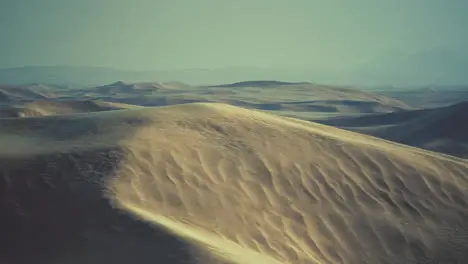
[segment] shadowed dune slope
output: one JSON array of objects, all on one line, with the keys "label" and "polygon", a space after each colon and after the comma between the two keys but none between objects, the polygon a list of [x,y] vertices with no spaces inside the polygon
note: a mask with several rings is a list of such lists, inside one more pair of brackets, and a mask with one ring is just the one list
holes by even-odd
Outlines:
[{"label": "shadowed dune slope", "polygon": [[448,86],[419,88],[404,90],[390,88],[380,92],[379,93],[385,96],[391,97],[404,102],[411,106],[418,108],[429,108],[444,107],[463,102],[468,100],[468,88],[465,84],[460,86]]},{"label": "shadowed dune slope", "polygon": [[[11,259],[36,248],[38,242],[42,248],[36,255],[45,252],[58,263],[80,256],[87,263],[119,258],[124,254],[125,234],[135,247],[131,254],[146,251],[146,257],[154,257],[168,250],[176,235],[193,252],[208,250],[216,257],[198,263],[217,263],[219,258],[234,263],[270,264],[287,263],[431,263],[463,263],[468,257],[468,163],[464,160],[390,142],[327,126],[221,104],[187,104],[177,106],[24,119],[0,119],[2,130],[0,157],[2,164],[2,198],[2,232],[11,243],[1,255]],[[118,220],[119,210],[110,208],[109,203],[114,207],[169,231],[167,246],[160,232],[151,232],[131,220]],[[196,263],[194,258],[186,257],[187,263]],[[108,251],[99,255],[100,246]],[[106,255],[113,247],[115,255]],[[17,237],[15,231],[24,230]],[[109,231],[114,227],[121,232]],[[45,223],[47,228],[39,228]]]},{"label": "shadowed dune slope", "polygon": [[164,230],[150,226],[114,208],[106,197],[106,179],[114,177],[117,169],[124,160],[127,152],[120,144],[121,140],[131,136],[137,128],[149,122],[144,115],[130,111],[115,111],[109,112],[41,117],[0,119],[1,132],[0,137],[0,235],[0,264],[27,264],[31,263],[46,264],[96,264],[109,263],[126,264],[133,263],[152,264],[156,263],[167,264],[210,263],[223,264],[227,263],[216,259],[201,249],[192,246]]},{"label": "shadowed dune slope", "polygon": [[[311,111],[326,112],[350,112],[359,113],[390,112],[411,109],[411,107],[402,102],[392,98],[376,94],[355,89],[309,83],[289,83],[273,81],[249,81],[224,85],[204,87],[217,90],[232,90],[233,92],[246,91],[246,94],[256,91],[257,95],[251,96],[249,100],[242,102],[233,98],[230,100],[224,100],[223,102],[239,106],[258,109],[267,110]],[[254,98],[262,98],[263,101],[255,101]]]},{"label": "shadowed dune slope", "polygon": [[125,109],[141,108],[141,106],[120,103],[108,102],[96,100],[64,100],[60,101],[44,100],[36,100],[34,101],[17,103],[11,106],[4,107],[0,108],[0,118],[17,117],[45,116],[56,115],[69,114],[84,113],[105,111]]},{"label": "shadowed dune slope", "polygon": [[194,87],[177,83],[128,83],[118,82],[90,89],[81,90],[89,97],[107,97],[102,99],[132,104],[148,106],[162,106],[198,102],[212,102],[225,103],[246,108],[273,111],[316,112],[339,113],[379,113],[406,110],[411,108],[403,102],[377,94],[352,89],[308,83],[289,83],[274,81],[248,81],[244,82],[223,85]]},{"label": "shadowed dune slope", "polygon": [[239,82],[228,84],[224,84],[208,86],[207,87],[227,87],[231,88],[238,87],[272,87],[286,85],[302,84],[306,84],[305,82],[299,83],[301,82],[285,82],[277,81],[269,80],[271,81],[265,80],[263,81],[247,81]]},{"label": "shadowed dune slope", "polygon": [[53,88],[44,85],[36,84],[29,85],[23,85],[19,86],[13,85],[0,85],[0,102],[2,102],[2,98],[6,98],[7,97],[11,100],[24,100],[39,99],[52,98],[56,96]]},{"label": "shadowed dune slope", "polygon": [[383,114],[358,117],[343,117],[332,119],[318,121],[321,123],[359,132],[368,134],[389,140],[430,150],[440,152],[465,158],[468,158],[468,123],[466,122],[468,110],[468,102],[463,102],[447,107]]},{"label": "shadowed dune slope", "polygon": [[147,91],[151,92],[151,91],[180,89],[185,88],[190,88],[190,86],[181,83],[173,82],[168,82],[164,83],[154,82],[129,83],[119,81],[114,83],[97,87],[93,89],[93,92],[104,94],[121,94],[119,93],[127,94],[125,93],[132,94],[139,93]]},{"label": "shadowed dune slope", "polygon": [[[51,101],[52,97],[55,101],[72,100],[98,100],[144,106],[165,106],[199,102],[206,103],[211,102],[224,103],[246,108],[270,111],[283,115],[301,117],[312,112],[331,114],[335,113],[339,115],[344,114],[383,113],[413,109],[404,103],[395,99],[373,93],[352,89],[308,83],[289,83],[274,81],[249,81],[238,83],[214,86],[203,86],[197,87],[175,82],[159,82],[131,83],[117,82],[92,88],[85,88],[53,86],[11,86],[9,92],[3,92],[0,88],[0,104],[5,105],[9,104],[22,103],[26,100],[44,100]],[[44,90],[53,92],[53,95],[39,97],[30,95],[12,96],[13,92],[17,93],[29,89],[36,91]],[[64,113],[75,113],[65,109]]]}]

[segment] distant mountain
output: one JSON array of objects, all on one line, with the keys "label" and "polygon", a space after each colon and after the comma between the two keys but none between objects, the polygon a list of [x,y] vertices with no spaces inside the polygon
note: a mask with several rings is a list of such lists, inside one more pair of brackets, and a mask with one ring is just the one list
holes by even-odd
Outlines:
[{"label": "distant mountain", "polygon": [[358,82],[362,84],[368,84],[379,85],[383,84],[394,85],[453,85],[468,84],[468,76],[467,72],[468,66],[468,54],[460,54],[451,50],[439,49],[433,49],[409,54],[403,53],[391,53],[366,62],[360,65],[348,75],[347,79],[351,82]]},{"label": "distant mountain", "polygon": [[148,72],[135,72],[99,67],[85,67],[63,66],[28,66],[26,67],[0,69],[0,83],[5,84],[26,84],[33,83],[56,84],[76,85],[80,86],[87,85],[91,86],[109,83],[123,79],[127,81],[141,81],[147,79],[157,79],[157,77]]},{"label": "distant mountain", "polygon": [[179,81],[193,85],[211,85],[223,83],[236,83],[248,80],[280,80],[284,82],[309,82],[336,85],[373,86],[380,86],[384,85],[397,86],[432,85],[459,85],[468,84],[468,54],[460,54],[453,51],[441,49],[434,49],[426,51],[408,54],[404,53],[392,53],[373,59],[344,71],[334,71],[327,69],[292,69],[248,67],[231,67],[216,69],[190,69],[155,71],[130,71],[99,67],[45,66],[33,66],[14,68],[0,69],[0,84],[23,84],[36,83],[87,86],[97,86],[112,83],[118,80],[126,82],[150,82],[154,81],[167,82]]},{"label": "distant mountain", "polygon": [[115,82],[118,80],[131,83],[136,82],[150,82],[154,81],[167,82],[172,82],[177,81],[197,85],[211,85],[221,83],[233,83],[248,80],[283,80],[291,82],[304,81],[313,79],[307,71],[290,70],[280,69],[266,69],[251,67],[237,67],[217,69],[212,70],[208,69],[192,69],[178,70],[156,71],[128,71],[108,68],[96,67],[49,66],[29,66],[16,68],[0,69],[0,84],[28,84],[33,83],[56,84],[74,85],[83,86],[99,86]]},{"label": "distant mountain", "polygon": [[275,87],[284,85],[305,84],[307,83],[302,83],[288,82],[284,82],[269,80],[265,80],[263,81],[248,81],[238,82],[230,84],[225,84],[209,86],[210,87],[227,87],[231,88],[238,87]]}]

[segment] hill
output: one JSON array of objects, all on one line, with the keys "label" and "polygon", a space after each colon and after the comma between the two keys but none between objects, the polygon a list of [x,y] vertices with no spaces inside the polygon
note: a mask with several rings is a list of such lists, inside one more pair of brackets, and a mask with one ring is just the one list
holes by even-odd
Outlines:
[{"label": "hill", "polygon": [[[148,108],[32,118],[1,119],[0,156],[0,207],[1,259],[8,263],[154,263],[155,259],[161,263],[296,263],[301,264],[324,263],[463,263],[468,257],[468,191],[468,163],[464,160],[398,144],[327,126],[222,104],[187,104],[168,107]],[[156,230],[152,230],[129,215],[155,226]]]}]

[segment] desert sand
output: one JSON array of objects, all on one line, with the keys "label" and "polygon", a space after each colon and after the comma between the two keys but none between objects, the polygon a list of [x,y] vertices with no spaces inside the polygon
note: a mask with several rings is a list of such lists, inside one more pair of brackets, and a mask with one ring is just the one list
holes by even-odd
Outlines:
[{"label": "desert sand", "polygon": [[1,210],[0,231],[2,238],[0,260],[6,263],[234,263],[252,264],[399,263],[464,263],[468,257],[468,164],[466,160],[324,125],[219,103],[195,103],[180,105],[37,117],[0,119],[0,169]]},{"label": "desert sand", "polygon": [[385,113],[411,110],[415,108],[399,100],[367,91],[345,87],[340,87],[310,83],[292,83],[273,81],[253,81],[211,86],[193,86],[177,82],[162,82],[128,83],[119,81],[110,84],[96,87],[80,88],[37,84],[16,86],[8,85],[0,85],[0,117],[12,117],[35,116],[91,112],[130,108],[134,106],[163,106],[201,102],[211,102],[224,103],[241,107],[260,110],[286,116],[304,119],[326,119],[337,116],[358,116],[365,114]]}]

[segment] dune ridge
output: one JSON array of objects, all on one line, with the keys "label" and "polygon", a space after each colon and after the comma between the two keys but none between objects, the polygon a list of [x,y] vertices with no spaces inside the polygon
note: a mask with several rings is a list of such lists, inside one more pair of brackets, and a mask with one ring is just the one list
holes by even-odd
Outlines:
[{"label": "dune ridge", "polygon": [[[86,88],[46,86],[42,85],[9,87],[14,91],[28,90],[53,92],[52,96],[42,97],[34,97],[27,95],[11,96],[11,92],[3,93],[0,86],[0,103],[13,104],[26,100],[41,100],[46,99],[50,102],[56,101],[85,100],[116,102],[144,106],[163,106],[187,103],[202,102],[214,102],[230,104],[246,108],[278,112],[290,112],[285,114],[295,116],[306,115],[311,112],[332,113],[340,114],[380,113],[407,110],[412,108],[404,103],[395,99],[369,92],[348,88],[307,83],[288,83],[273,81],[252,81],[223,85],[198,87],[176,82],[163,83],[159,82],[133,83],[125,83],[120,81],[106,85]],[[64,108],[64,113],[71,113],[70,109]]]},{"label": "dune ridge", "polygon": [[[91,204],[102,196],[116,209],[167,229],[198,247],[213,251],[215,255],[231,263],[284,263],[315,264],[357,263],[408,264],[464,263],[468,256],[468,164],[466,160],[423,150],[323,125],[217,103],[196,103],[183,105],[20,119],[0,119],[2,138],[9,148],[0,148],[0,160],[11,167],[13,158],[21,160],[32,155],[59,155],[63,158],[73,155],[70,161],[82,163],[79,167],[67,170],[67,174],[54,176],[66,185],[71,179],[79,184],[70,189],[64,188],[57,197],[70,196],[70,200],[62,198],[60,207],[72,212],[77,200]],[[46,180],[44,175],[18,174],[12,169],[2,177],[25,178],[25,182]],[[83,232],[78,232],[60,241],[62,247],[74,247],[72,238]],[[112,219],[113,211],[103,204],[107,219]],[[74,223],[65,215],[61,215],[65,227]],[[89,213],[91,219],[103,214],[100,209]],[[12,208],[8,206],[3,221],[8,221]],[[146,240],[140,243],[154,246],[153,240]],[[84,162],[77,158],[75,152],[82,153]],[[104,229],[104,225],[93,228],[94,232]],[[57,158],[55,168],[64,162]],[[87,215],[87,209],[80,209],[80,213]],[[30,143],[21,141],[21,137],[29,139]],[[151,232],[145,232],[145,237],[151,237]],[[80,255],[92,254],[83,250]],[[54,210],[48,205],[50,215]],[[47,202],[56,203],[51,197]],[[81,222],[76,229],[83,229]],[[58,190],[51,188],[48,193]]]},{"label": "dune ridge", "polygon": [[40,99],[52,98],[56,97],[52,87],[47,86],[38,84],[31,84],[29,85],[0,85],[0,102],[8,100]]},{"label": "dune ridge", "polygon": [[7,107],[0,108],[0,118],[36,117],[39,116],[64,115],[70,114],[85,113],[105,111],[127,109],[141,108],[141,106],[126,104],[122,103],[108,102],[100,100],[63,100],[59,101],[45,100],[36,100],[32,101],[28,101],[17,103]]},{"label": "dune ridge", "polygon": [[[141,128],[133,140],[124,143],[131,153],[111,183],[113,198],[125,208],[134,212],[152,212],[156,217],[170,217],[216,234],[240,245],[271,257],[282,263],[419,263],[435,263],[442,260],[459,261],[466,256],[467,242],[467,163],[463,160],[426,152],[337,129],[219,104],[195,104],[157,110],[164,119],[155,120],[157,125]],[[158,149],[150,152],[144,148]],[[160,131],[171,131],[170,135]]]}]

